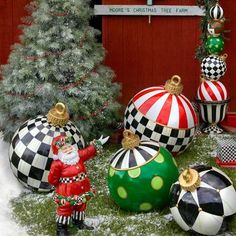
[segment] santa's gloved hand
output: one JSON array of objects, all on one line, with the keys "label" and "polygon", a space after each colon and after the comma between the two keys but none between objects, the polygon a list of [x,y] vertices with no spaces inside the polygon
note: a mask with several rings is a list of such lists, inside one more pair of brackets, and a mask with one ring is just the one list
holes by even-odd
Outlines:
[{"label": "santa's gloved hand", "polygon": [[102,146],[108,141],[109,137],[110,136],[108,136],[104,138],[103,139],[103,134],[98,140],[94,140],[92,141],[92,145],[94,145],[94,148],[95,146],[97,152],[100,153],[103,149],[103,147]]},{"label": "santa's gloved hand", "polygon": [[98,141],[102,144],[100,145],[104,145],[108,140],[110,136],[104,137],[103,139],[103,135],[96,141]]}]

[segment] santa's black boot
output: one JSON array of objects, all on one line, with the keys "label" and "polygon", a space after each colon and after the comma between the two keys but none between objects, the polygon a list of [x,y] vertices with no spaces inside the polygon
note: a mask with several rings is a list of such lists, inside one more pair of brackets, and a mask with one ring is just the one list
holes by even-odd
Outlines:
[{"label": "santa's black boot", "polygon": [[94,227],[92,226],[90,226],[84,223],[85,215],[85,213],[83,212],[74,211],[73,214],[72,219],[72,223],[80,230],[94,230]]},{"label": "santa's black boot", "polygon": [[63,224],[57,223],[57,236],[70,236],[68,229],[68,226]]},{"label": "santa's black boot", "polygon": [[70,217],[60,216],[58,216],[57,219],[57,226],[56,230],[57,236],[70,236],[70,234],[68,230],[68,226],[70,221]]}]

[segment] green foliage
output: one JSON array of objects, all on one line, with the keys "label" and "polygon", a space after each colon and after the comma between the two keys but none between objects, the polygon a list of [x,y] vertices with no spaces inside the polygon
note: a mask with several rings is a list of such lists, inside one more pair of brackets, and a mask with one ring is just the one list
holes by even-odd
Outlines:
[{"label": "green foliage", "polygon": [[108,131],[109,124],[111,124],[119,119],[119,112],[120,106],[116,101],[120,94],[120,85],[112,82],[114,75],[113,71],[100,63],[104,61],[105,51],[101,44],[96,42],[95,38],[98,33],[95,29],[89,26],[89,21],[92,11],[89,7],[89,0],[41,0],[34,1],[27,7],[32,11],[31,17],[27,18],[31,24],[21,26],[23,32],[20,44],[15,44],[9,58],[9,64],[2,66],[2,72],[3,78],[0,85],[0,127],[4,134],[4,139],[9,141],[16,130],[27,119],[34,118],[38,115],[46,115],[50,108],[58,102],[64,102],[67,106],[71,116],[71,120],[78,126],[85,138],[89,137],[89,139],[97,138],[100,134]]},{"label": "green foliage", "polygon": [[206,45],[207,38],[208,34],[208,30],[207,29],[208,23],[211,19],[210,14],[209,16],[209,11],[211,7],[215,5],[218,1],[216,0],[197,0],[197,4],[200,6],[204,7],[205,12],[205,16],[202,17],[200,25],[201,33],[200,40],[201,38],[201,44],[196,50],[196,55],[197,59],[201,60],[208,55],[208,53],[205,45]]},{"label": "green foliage", "polygon": [[[107,178],[109,166],[109,161],[113,153],[121,147],[115,146],[110,146],[109,149],[106,149],[102,156],[95,157],[93,160],[87,162],[87,168],[91,181],[95,186],[97,190],[97,195],[89,202],[86,213],[89,224],[93,224],[96,228],[93,232],[87,231],[79,231],[71,225],[69,230],[75,235],[131,235],[135,236],[150,235],[154,236],[175,235],[189,235],[178,226],[172,218],[168,206],[160,211],[155,211],[148,213],[136,213],[123,211],[116,205],[110,197],[107,185]],[[55,212],[56,206],[50,198],[51,194],[34,194],[30,193],[23,195],[12,201],[12,205],[15,219],[23,226],[26,226],[29,235],[44,235],[55,236]],[[212,151],[216,149],[216,138],[226,138],[222,136],[211,137],[203,135],[196,138],[187,150],[175,158],[181,172],[190,165],[203,164],[217,166],[214,160],[211,156]],[[236,235],[236,218],[235,216],[229,226],[229,235]],[[223,170],[234,182],[236,179],[236,173],[234,169],[228,169],[224,168]]]}]

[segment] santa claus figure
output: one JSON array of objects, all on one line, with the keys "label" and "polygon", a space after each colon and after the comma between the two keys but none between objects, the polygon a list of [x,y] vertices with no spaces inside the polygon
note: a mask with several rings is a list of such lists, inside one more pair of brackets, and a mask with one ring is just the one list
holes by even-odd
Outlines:
[{"label": "santa claus figure", "polygon": [[48,178],[48,182],[55,187],[54,201],[58,204],[56,220],[57,224],[57,235],[62,236],[69,236],[68,226],[72,217],[72,223],[78,227],[78,229],[83,230],[83,229],[92,230],[93,226],[89,226],[84,222],[85,216],[86,203],[93,195],[93,191],[91,188],[89,179],[87,175],[84,163],[87,160],[94,157],[97,153],[107,141],[109,137],[104,138],[102,137],[98,140],[94,140],[91,145],[83,149],[79,150],[76,149],[71,145],[69,137],[59,136],[52,141],[52,149],[54,156],[54,160],[51,166]]}]

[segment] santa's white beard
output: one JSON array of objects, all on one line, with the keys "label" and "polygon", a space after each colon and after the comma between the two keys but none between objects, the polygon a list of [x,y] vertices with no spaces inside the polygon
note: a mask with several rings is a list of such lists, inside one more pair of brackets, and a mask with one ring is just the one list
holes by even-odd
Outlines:
[{"label": "santa's white beard", "polygon": [[61,151],[58,152],[58,159],[64,163],[68,165],[75,165],[79,160],[79,156],[77,151],[75,150],[74,150],[69,154],[67,154]]}]

